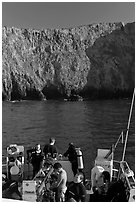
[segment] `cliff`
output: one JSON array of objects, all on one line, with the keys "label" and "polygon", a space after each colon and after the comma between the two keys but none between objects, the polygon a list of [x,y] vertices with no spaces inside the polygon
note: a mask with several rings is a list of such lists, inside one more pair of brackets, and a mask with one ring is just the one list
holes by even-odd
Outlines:
[{"label": "cliff", "polygon": [[75,93],[87,98],[108,97],[130,95],[133,91],[135,84],[135,23],[130,23],[125,25],[122,23],[101,23],[99,24],[94,24],[67,29],[47,29],[43,30],[25,29],[3,27],[2,32],[2,94],[3,100],[40,99],[63,98],[72,94]]}]

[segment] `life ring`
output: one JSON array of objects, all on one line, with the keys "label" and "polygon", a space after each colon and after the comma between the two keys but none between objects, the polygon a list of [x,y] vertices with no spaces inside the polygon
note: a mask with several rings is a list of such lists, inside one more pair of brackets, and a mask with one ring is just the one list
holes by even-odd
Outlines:
[{"label": "life ring", "polygon": [[19,167],[15,165],[16,166],[12,166],[10,170],[11,175],[18,175],[19,173]]},{"label": "life ring", "polygon": [[8,147],[7,151],[9,155],[13,155],[19,153],[19,149],[15,146],[12,146]]}]

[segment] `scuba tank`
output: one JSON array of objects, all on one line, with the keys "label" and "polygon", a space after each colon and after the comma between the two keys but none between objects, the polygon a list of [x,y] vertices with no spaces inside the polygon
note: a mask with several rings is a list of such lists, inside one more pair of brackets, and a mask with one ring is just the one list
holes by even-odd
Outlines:
[{"label": "scuba tank", "polygon": [[82,153],[80,149],[81,148],[76,148],[77,157],[78,169],[83,169],[84,167],[83,162]]}]

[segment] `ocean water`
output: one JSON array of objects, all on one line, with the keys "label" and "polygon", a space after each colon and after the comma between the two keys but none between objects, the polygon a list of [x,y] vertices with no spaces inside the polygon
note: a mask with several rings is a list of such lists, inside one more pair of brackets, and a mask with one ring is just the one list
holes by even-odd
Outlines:
[{"label": "ocean water", "polygon": [[[6,148],[9,144],[13,144],[24,145],[25,149],[35,145],[36,143],[40,143],[42,147],[47,143],[50,137],[56,137],[56,145],[60,153],[64,153],[68,147],[69,142],[73,142],[77,146],[81,148],[83,155],[85,171],[86,176],[89,177],[91,168],[93,167],[98,148],[110,148],[112,144],[115,144],[122,130],[126,133],[128,119],[130,110],[131,100],[127,99],[120,100],[101,100],[87,101],[71,102],[51,100],[49,101],[31,101],[9,102],[2,102],[2,154],[6,156]],[[126,152],[125,159],[129,164],[132,170],[135,170],[135,114],[133,109]],[[115,159],[122,159],[123,146],[120,142],[117,146],[115,153]]]}]

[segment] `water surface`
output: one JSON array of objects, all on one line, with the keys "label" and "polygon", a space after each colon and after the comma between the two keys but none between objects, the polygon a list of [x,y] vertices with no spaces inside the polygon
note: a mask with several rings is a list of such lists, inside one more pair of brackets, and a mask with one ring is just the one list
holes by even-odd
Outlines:
[{"label": "water surface", "polygon": [[[56,137],[56,144],[60,153],[64,153],[66,151],[69,142],[73,142],[77,146],[81,147],[84,156],[85,174],[89,177],[90,173],[90,169],[93,167],[96,154],[98,148],[110,148],[112,143],[115,144],[122,130],[126,131],[131,100],[126,99],[124,100],[105,100],[83,101],[76,102],[54,101],[33,101],[9,102],[3,102],[2,107],[2,153],[5,154],[7,145],[12,144],[16,144],[23,145],[27,148],[36,144],[36,143],[40,143],[43,147],[48,141],[49,137]],[[128,142],[127,147],[125,158],[129,163],[132,169],[135,170],[135,120],[134,111],[133,111],[129,134]],[[122,144],[118,144],[116,151],[116,157],[122,158]]]}]

